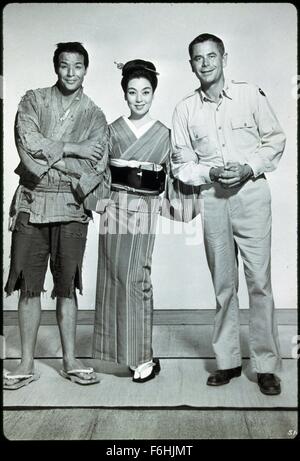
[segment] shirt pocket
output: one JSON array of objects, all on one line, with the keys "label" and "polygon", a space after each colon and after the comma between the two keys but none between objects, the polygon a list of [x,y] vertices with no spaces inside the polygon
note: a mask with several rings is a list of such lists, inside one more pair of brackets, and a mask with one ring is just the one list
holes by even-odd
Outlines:
[{"label": "shirt pocket", "polygon": [[258,142],[258,133],[256,124],[254,118],[249,114],[233,116],[230,121],[231,125],[232,137],[234,144],[236,148],[245,152],[249,150],[255,150]]},{"label": "shirt pocket", "polygon": [[192,145],[195,151],[204,155],[209,153],[209,140],[207,128],[206,128],[202,126],[191,125],[189,128],[189,132],[191,140]]},{"label": "shirt pocket", "polygon": [[249,115],[244,115],[246,116],[240,115],[239,116],[233,117],[231,119],[231,126],[233,130],[252,129],[255,127],[255,123],[253,117],[252,117]]},{"label": "shirt pocket", "polygon": [[33,225],[29,223],[29,213],[21,212],[19,212],[17,216],[15,225],[14,230],[23,234],[30,235],[32,235],[34,231],[34,227]]}]

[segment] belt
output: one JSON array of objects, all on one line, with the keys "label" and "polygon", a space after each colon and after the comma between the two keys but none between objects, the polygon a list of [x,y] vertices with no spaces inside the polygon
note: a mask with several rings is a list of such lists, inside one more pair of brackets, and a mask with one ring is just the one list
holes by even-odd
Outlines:
[{"label": "belt", "polygon": [[49,193],[47,192],[71,192],[71,184],[65,182],[57,184],[46,184],[36,183],[28,181],[22,180],[20,178],[19,184],[32,191]]},{"label": "belt", "polygon": [[[255,182],[255,180],[263,178],[266,179],[266,177],[264,173],[262,173],[262,174],[256,177],[257,178],[252,178],[252,180],[254,180]],[[250,178],[251,180],[251,177]]]},{"label": "belt", "polygon": [[165,178],[166,176],[164,170],[157,171],[147,170],[139,168],[122,167],[110,166],[111,173],[112,177],[112,182],[117,186],[125,186],[136,189],[138,191],[147,193],[151,192],[156,194],[155,195],[159,194],[164,191],[165,185]]}]

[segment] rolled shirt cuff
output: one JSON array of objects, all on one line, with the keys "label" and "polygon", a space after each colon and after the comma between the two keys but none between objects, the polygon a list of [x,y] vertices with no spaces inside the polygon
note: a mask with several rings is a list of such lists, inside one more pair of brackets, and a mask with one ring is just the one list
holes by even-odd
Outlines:
[{"label": "rolled shirt cuff", "polygon": [[245,164],[248,164],[251,168],[253,172],[253,177],[255,178],[259,176],[264,172],[262,167],[255,162],[253,161],[246,161]]},{"label": "rolled shirt cuff", "polygon": [[184,183],[191,185],[198,186],[212,182],[210,178],[209,174],[211,167],[206,165],[196,164],[192,161],[185,164],[181,164],[178,166],[172,163],[172,171],[174,176]]}]

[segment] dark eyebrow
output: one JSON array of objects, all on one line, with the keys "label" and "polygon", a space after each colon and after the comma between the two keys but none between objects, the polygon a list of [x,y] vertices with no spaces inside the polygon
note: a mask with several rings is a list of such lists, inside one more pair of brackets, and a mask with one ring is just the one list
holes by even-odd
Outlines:
[{"label": "dark eyebrow", "polygon": [[[62,60],[58,63],[63,64],[70,64],[66,61]],[[80,64],[81,65],[85,65],[80,61],[76,62],[75,61],[75,65]]]},{"label": "dark eyebrow", "polygon": [[[201,55],[197,55],[195,56],[191,59],[201,58],[205,57]],[[206,54],[208,55],[216,55],[216,52],[210,52],[208,53]]]},{"label": "dark eyebrow", "polygon": [[[130,87],[128,87],[128,90],[136,90],[136,88]],[[151,87],[145,87],[141,90],[143,91],[147,89],[151,89]]]}]

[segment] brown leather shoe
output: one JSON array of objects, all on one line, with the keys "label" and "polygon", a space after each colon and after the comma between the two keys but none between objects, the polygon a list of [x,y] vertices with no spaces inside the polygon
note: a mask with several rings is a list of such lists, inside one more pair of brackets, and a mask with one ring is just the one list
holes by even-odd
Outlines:
[{"label": "brown leather shoe", "polygon": [[213,386],[217,386],[222,385],[229,383],[231,379],[235,377],[239,377],[241,374],[242,367],[240,366],[238,367],[229,369],[221,370],[217,370],[211,374],[208,378],[207,383],[207,385]]},{"label": "brown leather shoe", "polygon": [[280,380],[275,374],[269,373],[257,373],[258,383],[261,392],[266,395],[279,395],[281,392]]}]

